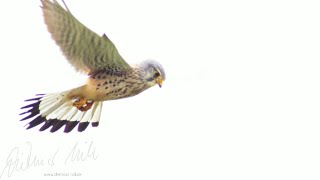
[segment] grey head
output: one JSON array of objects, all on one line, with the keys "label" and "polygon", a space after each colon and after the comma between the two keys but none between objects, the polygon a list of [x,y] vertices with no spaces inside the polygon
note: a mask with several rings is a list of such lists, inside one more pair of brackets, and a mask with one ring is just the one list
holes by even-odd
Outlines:
[{"label": "grey head", "polygon": [[142,70],[143,74],[143,79],[147,82],[149,86],[152,86],[158,83],[159,87],[162,87],[162,83],[166,80],[166,77],[165,72],[161,64],[154,60],[148,59],[150,60],[146,60],[140,63],[139,66],[140,70]]}]

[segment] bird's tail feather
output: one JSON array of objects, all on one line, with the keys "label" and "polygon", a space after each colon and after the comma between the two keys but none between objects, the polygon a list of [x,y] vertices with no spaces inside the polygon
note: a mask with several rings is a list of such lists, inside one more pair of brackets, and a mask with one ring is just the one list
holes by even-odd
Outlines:
[{"label": "bird's tail feather", "polygon": [[78,124],[78,131],[81,132],[85,130],[91,121],[93,127],[97,127],[99,124],[100,117],[102,106],[102,102],[98,101],[94,102],[91,108],[85,111],[81,111],[76,107],[72,105],[76,99],[71,99],[67,97],[67,96],[70,91],[64,91],[64,92],[48,94],[37,94],[36,98],[26,100],[27,102],[32,101],[33,103],[26,105],[20,109],[28,109],[19,115],[28,114],[27,116],[21,119],[21,121],[33,118],[28,124],[27,130],[28,129],[32,128],[42,123],[44,123],[40,129],[40,131],[44,131],[50,127],[52,127],[50,132],[54,132],[61,128],[61,127],[65,125],[64,132],[68,133],[74,129]]}]

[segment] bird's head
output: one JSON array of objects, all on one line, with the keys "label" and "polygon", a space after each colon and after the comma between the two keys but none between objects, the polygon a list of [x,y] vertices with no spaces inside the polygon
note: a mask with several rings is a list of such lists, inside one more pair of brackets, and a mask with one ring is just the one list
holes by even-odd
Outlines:
[{"label": "bird's head", "polygon": [[163,81],[165,81],[166,77],[163,67],[157,62],[153,60],[145,60],[147,61],[143,61],[139,66],[143,73],[143,79],[147,82],[150,87],[155,85],[158,84],[160,88],[162,85]]}]

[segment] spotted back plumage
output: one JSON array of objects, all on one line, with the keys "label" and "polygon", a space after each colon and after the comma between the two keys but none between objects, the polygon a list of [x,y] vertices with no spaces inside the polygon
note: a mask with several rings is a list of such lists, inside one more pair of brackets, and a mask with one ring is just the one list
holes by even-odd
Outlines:
[{"label": "spotted back plumage", "polygon": [[114,71],[121,71],[131,68],[120,55],[117,50],[115,46],[112,42],[106,35],[100,36],[89,29],[76,19],[66,7],[67,11],[55,0],[51,1],[47,0],[41,0],[44,19],[48,29],[56,43],[59,45],[61,50],[68,60],[75,68],[78,71],[90,74],[103,69],[108,69]]}]

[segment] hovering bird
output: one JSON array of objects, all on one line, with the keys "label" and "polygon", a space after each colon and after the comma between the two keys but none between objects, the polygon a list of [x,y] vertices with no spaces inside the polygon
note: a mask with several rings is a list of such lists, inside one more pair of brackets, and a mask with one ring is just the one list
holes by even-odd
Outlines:
[{"label": "hovering bird", "polygon": [[123,98],[134,96],[151,87],[158,84],[161,88],[163,82],[166,78],[163,67],[157,62],[153,60],[147,60],[137,65],[130,65],[121,57],[112,41],[104,34],[101,37],[89,29],[80,22],[73,16],[64,2],[65,9],[55,0],[41,0],[44,19],[46,25],[53,39],[60,48],[62,52],[71,65],[78,71],[88,75],[87,83],[82,86],[58,93],[44,94],[38,94],[35,98],[26,100],[33,103],[20,108],[27,110],[19,115],[29,114],[21,120],[33,119],[28,124],[27,130],[43,123],[39,131],[43,131],[49,128],[51,132],[55,132],[63,126],[66,133],[72,131],[76,126],[79,132],[84,131],[91,122],[93,127],[97,127],[99,123],[103,101],[113,100]]}]

